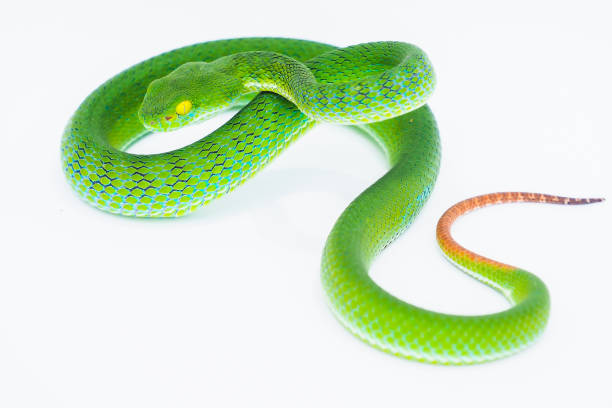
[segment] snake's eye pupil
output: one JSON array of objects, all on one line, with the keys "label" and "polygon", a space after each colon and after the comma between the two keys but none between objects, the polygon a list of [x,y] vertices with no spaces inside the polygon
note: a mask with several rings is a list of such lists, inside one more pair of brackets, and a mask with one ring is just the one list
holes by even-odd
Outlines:
[{"label": "snake's eye pupil", "polygon": [[192,105],[191,101],[187,100],[180,102],[176,107],[176,113],[180,115],[184,115],[190,112]]}]

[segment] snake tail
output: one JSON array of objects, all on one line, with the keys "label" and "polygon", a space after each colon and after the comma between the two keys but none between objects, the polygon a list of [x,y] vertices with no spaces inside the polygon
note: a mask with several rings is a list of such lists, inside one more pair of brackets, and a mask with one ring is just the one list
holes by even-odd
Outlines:
[{"label": "snake tail", "polygon": [[476,209],[498,204],[526,202],[531,203],[542,203],[568,205],[582,205],[603,202],[604,198],[575,198],[536,193],[518,192],[497,192],[473,197],[462,201],[449,208],[441,217],[437,225],[436,234],[438,243],[445,256],[453,263],[473,276],[497,289],[507,296],[511,302],[516,303],[521,299],[512,297],[513,292],[512,288],[505,286],[498,280],[494,279],[498,271],[510,271],[519,270],[516,267],[498,262],[475,253],[466,249],[460,245],[452,238],[451,231],[452,226],[457,218]]},{"label": "snake tail", "polygon": [[[389,353],[410,359],[436,364],[459,365],[482,363],[506,357],[523,350],[535,341],[545,328],[548,319],[550,302],[547,287],[538,277],[527,271],[483,257],[460,246],[451,236],[451,228],[454,221],[460,216],[475,209],[495,204],[519,202],[526,202],[577,205],[601,202],[603,198],[573,198],[542,194],[518,192],[504,192],[483,195],[464,200],[448,209],[440,219],[437,228],[437,240],[445,256],[455,265],[466,273],[500,292],[510,303],[509,309],[494,314],[466,316],[443,314],[417,307],[394,297],[375,284],[367,275],[367,264],[362,257],[357,263],[345,250],[346,260],[337,255],[332,265],[324,262],[324,284],[336,316],[353,334],[377,348]],[[327,245],[335,246],[333,230]],[[335,228],[342,227],[342,216]],[[356,206],[355,201],[344,213],[350,212],[351,206]],[[353,263],[344,265],[347,259]]]},{"label": "snake tail", "polygon": [[[603,198],[575,198],[536,193],[520,192],[497,192],[473,197],[462,201],[449,208],[440,218],[436,230],[437,241],[446,258],[452,263],[470,275],[495,289],[504,295],[512,305],[517,305],[523,302],[530,302],[534,300],[528,296],[530,288],[535,288],[534,293],[546,291],[542,283],[534,276],[516,267],[490,259],[466,249],[455,241],[451,234],[451,228],[457,218],[476,209],[498,204],[526,202],[531,203],[542,203],[568,205],[582,205],[600,202],[604,200]],[[538,325],[538,334],[544,326],[545,320]],[[545,315],[545,311],[541,309],[541,316]]]},{"label": "snake tail", "polygon": [[499,330],[496,335],[491,337],[495,341],[486,341],[484,345],[477,341],[471,340],[478,351],[487,348],[501,357],[523,349],[533,342],[545,328],[549,313],[549,296],[545,285],[538,277],[517,267],[496,261],[475,253],[458,244],[451,235],[451,227],[459,217],[476,209],[498,204],[526,202],[527,203],[541,203],[567,205],[582,205],[603,202],[604,198],[575,198],[537,193],[519,192],[498,192],[473,197],[462,201],[449,208],[440,218],[436,230],[438,244],[447,259],[464,272],[500,292],[511,303],[511,309],[494,315],[499,321],[499,325],[491,325]]}]

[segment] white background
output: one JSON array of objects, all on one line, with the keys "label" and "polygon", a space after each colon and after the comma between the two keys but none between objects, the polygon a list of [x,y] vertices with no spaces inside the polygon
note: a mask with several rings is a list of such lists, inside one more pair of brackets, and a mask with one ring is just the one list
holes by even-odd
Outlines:
[{"label": "white background", "polygon": [[[323,243],[336,218],[356,195],[383,174],[387,166],[379,150],[350,129],[322,125],[310,132],[254,179],[230,195],[188,217],[174,220],[138,220],[105,214],[81,202],[65,182],[60,163],[59,146],[63,128],[80,102],[99,84],[134,63],[182,45],[221,38],[269,35],[317,40],[342,46],[379,39],[415,42],[431,56],[439,81],[431,105],[439,122],[443,147],[442,169],[432,197],[413,227],[383,254],[371,268],[378,284],[411,303],[443,312],[473,314],[504,310],[505,300],[444,262],[433,239],[436,220],[449,205],[469,196],[492,191],[517,190],[612,198],[610,178],[612,37],[607,2],[436,2],[332,1],[275,2],[183,1],[5,3],[1,15],[1,140],[0,407],[403,406],[612,406],[610,387],[612,360],[610,234],[612,216],[609,203],[582,207],[518,205],[486,209],[459,221],[454,231],[457,239],[469,248],[535,272],[549,285],[553,310],[548,328],[538,343],[519,355],[494,363],[470,367],[437,367],[392,357],[363,344],[341,327],[327,308],[319,280],[319,264]],[[135,147],[138,152],[162,151],[189,143],[226,120],[228,116],[175,134],[155,135]]]}]

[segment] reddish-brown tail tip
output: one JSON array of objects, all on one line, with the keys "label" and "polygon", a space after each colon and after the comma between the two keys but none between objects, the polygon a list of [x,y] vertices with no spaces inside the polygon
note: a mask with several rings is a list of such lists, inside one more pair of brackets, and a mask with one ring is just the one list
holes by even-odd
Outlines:
[{"label": "reddish-brown tail tip", "polygon": [[574,205],[590,204],[605,201],[605,198],[562,198],[563,204]]},{"label": "reddish-brown tail tip", "polygon": [[477,262],[484,262],[506,268],[515,268],[484,257],[466,249],[459,245],[452,237],[450,232],[452,224],[458,217],[475,209],[491,205],[498,204],[520,202],[545,203],[567,205],[575,205],[590,204],[605,201],[605,198],[576,198],[537,193],[521,192],[501,192],[482,195],[466,199],[454,205],[447,210],[438,221],[437,230],[437,239],[442,250],[450,257],[454,254],[462,254]]}]

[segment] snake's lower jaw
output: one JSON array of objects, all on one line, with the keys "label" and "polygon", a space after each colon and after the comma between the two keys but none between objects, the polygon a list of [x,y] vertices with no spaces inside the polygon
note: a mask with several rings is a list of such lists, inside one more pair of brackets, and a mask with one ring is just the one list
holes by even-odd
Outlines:
[{"label": "snake's lower jaw", "polygon": [[170,130],[172,126],[172,122],[176,119],[176,115],[170,115],[161,118],[150,114],[145,114],[142,109],[139,109],[138,114],[138,118],[141,123],[148,131],[155,132],[162,132]]},{"label": "snake's lower jaw", "polygon": [[149,131],[154,132],[167,132],[176,130],[182,127],[186,126],[195,122],[193,116],[189,115],[185,115],[183,116],[179,115],[175,115],[163,117],[158,119],[156,118],[149,118],[145,119],[139,114],[139,118],[144,127]]},{"label": "snake's lower jaw", "polygon": [[137,113],[138,118],[142,125],[149,131],[159,131],[157,130],[160,126],[160,125],[157,120],[150,118],[146,118],[143,114],[141,109],[139,109]]},{"label": "snake's lower jaw", "polygon": [[174,127],[169,124],[165,124],[160,120],[157,121],[153,120],[154,121],[150,121],[146,122],[142,121],[141,122],[145,128],[147,130],[151,132],[167,132],[178,129],[176,128],[178,127]]},{"label": "snake's lower jaw", "polygon": [[145,128],[147,130],[151,132],[160,132],[165,131],[165,130],[158,121],[147,121],[141,120],[141,122]]}]

